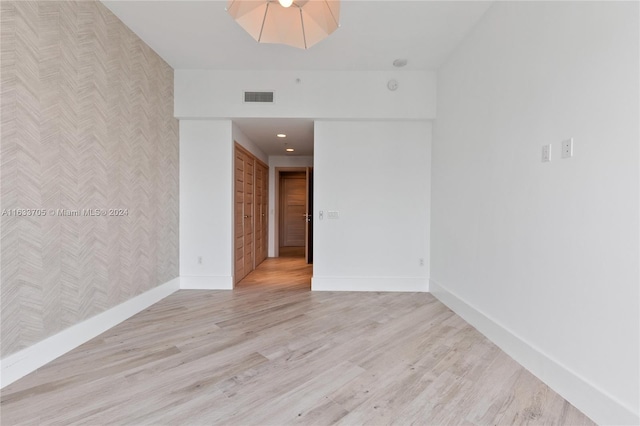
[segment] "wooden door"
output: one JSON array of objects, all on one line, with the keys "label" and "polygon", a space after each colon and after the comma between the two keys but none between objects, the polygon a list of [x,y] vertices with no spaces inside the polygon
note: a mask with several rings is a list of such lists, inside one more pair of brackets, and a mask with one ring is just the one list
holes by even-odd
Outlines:
[{"label": "wooden door", "polygon": [[243,202],[244,210],[243,214],[244,224],[244,258],[244,273],[243,277],[253,270],[255,265],[254,224],[254,216],[255,174],[255,158],[249,154],[245,153],[244,187],[244,193]]},{"label": "wooden door", "polygon": [[245,225],[244,214],[245,205],[244,201],[245,195],[245,169],[247,166],[246,156],[243,151],[236,148],[235,152],[234,171],[234,265],[234,274],[236,282],[240,281],[246,274],[244,270],[245,263],[244,259],[245,249],[244,243],[245,239],[244,229]]},{"label": "wooden door", "polygon": [[267,258],[268,231],[268,213],[267,209],[268,203],[268,167],[260,161],[256,160],[255,171],[255,258],[255,267]]},{"label": "wooden door", "polygon": [[262,214],[262,219],[263,237],[262,246],[263,256],[261,262],[267,258],[268,254],[268,245],[269,235],[268,231],[269,227],[268,223],[269,217],[269,167],[264,164],[262,183],[262,195],[263,193],[261,210]]},{"label": "wooden door", "polygon": [[305,247],[305,255],[307,263],[309,264],[313,263],[313,168],[309,166],[306,170],[306,217],[305,215],[306,223],[306,227],[305,232],[306,236]]},{"label": "wooden door", "polygon": [[281,174],[280,184],[281,182],[280,195],[281,206],[280,213],[280,247],[305,247],[306,219],[306,172],[285,172]]},{"label": "wooden door", "polygon": [[260,263],[266,258],[267,253],[268,217],[267,213],[268,205],[268,166],[258,160],[250,153],[236,143],[234,167],[235,168],[234,189],[234,271],[236,283],[240,281]]}]

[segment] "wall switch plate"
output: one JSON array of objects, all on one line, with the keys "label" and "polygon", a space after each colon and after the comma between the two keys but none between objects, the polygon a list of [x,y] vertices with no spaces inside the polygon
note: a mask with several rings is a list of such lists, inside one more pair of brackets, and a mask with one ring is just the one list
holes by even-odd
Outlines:
[{"label": "wall switch plate", "polygon": [[573,138],[571,138],[562,141],[562,146],[561,151],[562,149],[561,156],[563,158],[569,158],[573,156]]},{"label": "wall switch plate", "polygon": [[328,218],[331,219],[338,219],[339,217],[339,212],[337,211],[328,211]]},{"label": "wall switch plate", "polygon": [[319,220],[323,220],[324,216],[324,213],[321,209],[319,212]]},{"label": "wall switch plate", "polygon": [[551,144],[546,144],[548,145],[543,145],[542,150],[542,158],[541,156],[542,162],[550,162],[551,154]]}]

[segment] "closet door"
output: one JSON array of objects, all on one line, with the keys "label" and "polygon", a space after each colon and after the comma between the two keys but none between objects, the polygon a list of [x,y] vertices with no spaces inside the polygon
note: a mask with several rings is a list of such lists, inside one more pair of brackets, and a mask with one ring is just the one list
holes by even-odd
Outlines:
[{"label": "closet door", "polygon": [[268,166],[258,160],[251,154],[236,143],[234,166],[235,173],[234,184],[234,261],[235,283],[239,282],[267,257],[267,249]]},{"label": "closet door", "polygon": [[256,160],[255,175],[255,227],[255,262],[256,266],[266,259],[267,255],[267,224],[268,178],[268,167],[261,162]]},{"label": "closet door", "polygon": [[254,264],[254,231],[253,227],[254,205],[254,171],[255,161],[253,157],[239,147],[236,147],[235,156],[235,180],[234,184],[235,192],[234,225],[235,249],[235,279],[236,283],[253,270]]},{"label": "closet door", "polygon": [[242,279],[246,274],[244,271],[244,255],[245,251],[244,242],[244,194],[245,168],[247,167],[245,154],[236,147],[234,165],[235,169],[234,190],[234,257],[235,269],[234,274],[236,283]]},{"label": "closet door", "polygon": [[255,212],[254,208],[255,204],[254,198],[255,194],[255,160],[253,156],[245,154],[244,187],[244,198],[243,202],[244,210],[243,214],[244,238],[244,273],[243,277],[253,270],[255,262],[254,227],[254,216]]}]

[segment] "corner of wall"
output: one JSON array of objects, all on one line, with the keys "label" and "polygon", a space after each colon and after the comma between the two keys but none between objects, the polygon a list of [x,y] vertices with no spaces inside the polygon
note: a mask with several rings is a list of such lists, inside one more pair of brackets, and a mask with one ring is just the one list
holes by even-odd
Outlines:
[{"label": "corner of wall", "polygon": [[572,404],[600,424],[635,425],[640,424],[640,416],[628,407],[605,391],[559,362],[526,340],[449,290],[440,283],[430,280],[431,293],[444,304],[479,331],[511,357]]},{"label": "corner of wall", "polygon": [[177,291],[181,285],[179,277],[165,283],[86,320],[76,324],[27,348],[3,358],[0,362],[0,389],[10,384],[90,340]]}]

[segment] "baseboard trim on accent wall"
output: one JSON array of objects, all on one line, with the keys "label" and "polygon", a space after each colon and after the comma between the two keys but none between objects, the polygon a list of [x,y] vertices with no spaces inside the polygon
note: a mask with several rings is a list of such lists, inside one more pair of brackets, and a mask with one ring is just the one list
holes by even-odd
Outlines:
[{"label": "baseboard trim on accent wall", "polygon": [[540,350],[504,326],[472,306],[437,282],[431,279],[430,284],[431,293],[443,303],[493,342],[515,360],[555,391],[598,424],[635,425],[640,424],[640,416],[631,409],[609,394]]},{"label": "baseboard trim on accent wall", "polygon": [[199,290],[233,290],[233,276],[180,276],[180,289]]},{"label": "baseboard trim on accent wall", "polygon": [[352,291],[375,292],[428,292],[429,288],[428,279],[421,277],[316,277],[312,277],[311,291]]},{"label": "baseboard trim on accent wall", "polygon": [[80,323],[74,325],[27,348],[8,356],[0,361],[0,388],[3,388],[21,378],[88,341],[175,292],[179,289],[179,277],[141,294]]}]

